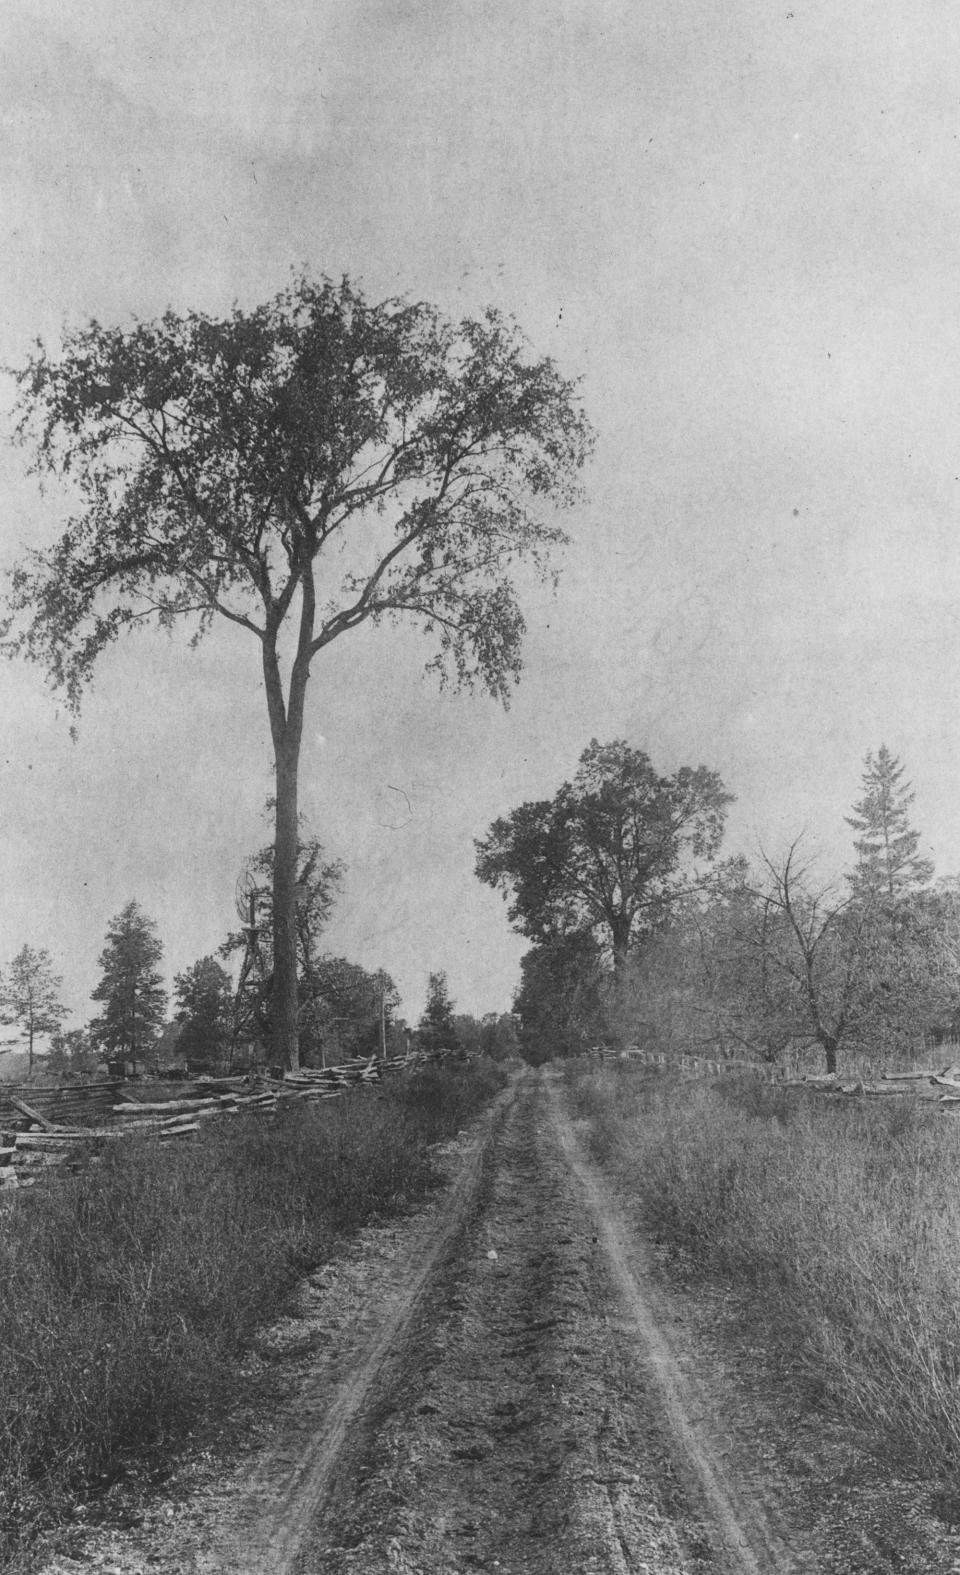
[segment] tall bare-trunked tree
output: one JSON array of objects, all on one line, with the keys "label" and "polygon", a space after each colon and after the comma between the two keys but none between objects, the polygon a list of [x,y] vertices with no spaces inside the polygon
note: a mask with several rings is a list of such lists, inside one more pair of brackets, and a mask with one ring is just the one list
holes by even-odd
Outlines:
[{"label": "tall bare-trunked tree", "polygon": [[[415,619],[436,637],[431,666],[460,684],[477,684],[503,699],[518,675],[523,624],[511,572],[522,559],[547,574],[549,549],[564,540],[551,512],[572,501],[591,435],[575,389],[548,359],[533,359],[515,325],[494,312],[454,324],[429,305],[397,299],[371,306],[352,284],[298,279],[267,304],[217,320],[193,312],[121,329],[91,323],[67,335],[57,356],[40,345],[19,375],[19,437],[32,447],[37,472],[72,478],[82,503],[55,546],[28,554],[12,577],[7,648],[40,661],[75,710],[100,654],[123,630],[193,618],[197,640],[218,615],[249,632],[258,643],[275,760],[274,960],[275,1055],[291,1068],[298,1064],[295,899],[299,763],[308,680],[316,654],[350,629],[388,617]],[[292,658],[282,661],[281,633],[290,627]]]}]

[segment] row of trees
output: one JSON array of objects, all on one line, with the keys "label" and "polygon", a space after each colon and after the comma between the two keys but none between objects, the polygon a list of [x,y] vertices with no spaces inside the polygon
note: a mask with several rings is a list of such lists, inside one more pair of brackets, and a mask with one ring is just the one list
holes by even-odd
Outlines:
[{"label": "row of trees", "polygon": [[[5,1048],[26,1047],[31,1074],[43,1039],[51,1041],[43,1059],[44,1071],[61,1076],[87,1075],[107,1061],[121,1060],[142,1067],[165,1055],[169,1061],[222,1065],[233,1058],[238,1022],[238,996],[232,977],[217,956],[206,955],[174,977],[172,1037],[166,1019],[170,1005],[161,970],[163,947],[154,921],[132,900],[111,920],[99,961],[101,977],[91,996],[102,1008],[84,1029],[63,1030],[67,1009],[59,998],[63,980],[55,974],[49,952],[24,946],[0,980],[0,1021],[18,1026],[21,1036]],[[309,1065],[357,1054],[396,1053],[406,1048],[410,1032],[396,1014],[400,996],[393,981],[383,970],[372,972],[345,958],[321,953],[318,944],[343,869],[323,859],[321,846],[313,839],[302,848],[297,910],[302,966],[299,974],[300,1032]],[[418,1042],[429,1048],[466,1044],[472,1019],[455,1017],[444,973],[430,975],[426,1007],[417,1032]],[[259,981],[260,997],[247,1029],[269,1041],[271,997],[268,971]],[[228,935],[219,952],[227,960],[246,944],[240,932]],[[267,912],[264,928],[265,961],[268,967],[272,933]],[[251,862],[255,868],[263,864],[263,854]]]},{"label": "row of trees", "polygon": [[[61,1075],[89,1074],[103,1061],[121,1060],[139,1066],[165,1056],[166,1061],[220,1065],[234,1061],[238,1042],[270,1045],[274,979],[273,846],[268,844],[246,862],[245,887],[253,902],[243,910],[257,921],[227,935],[217,954],[202,957],[174,977],[172,1026],[166,1020],[170,1004],[161,969],[163,947],[153,920],[132,900],[111,920],[99,961],[101,977],[91,996],[101,1010],[84,1029],[63,1030],[67,1010],[60,998],[62,982],[47,951],[24,946],[0,979],[0,1021],[19,1026],[20,1038],[3,1048],[26,1047],[32,1073],[39,1040],[50,1039],[43,1070]],[[401,1000],[394,980],[382,969],[373,971],[322,949],[322,941],[345,872],[341,861],[328,859],[318,838],[302,836],[298,843],[296,909],[299,1040],[306,1064],[321,1064],[358,1054],[394,1054],[406,1049],[412,1034],[397,1012]],[[491,1014],[479,1020],[456,1012],[444,971],[429,975],[425,1008],[415,1032],[417,1044],[429,1049],[452,1047],[503,1057],[516,1050],[512,1016]],[[240,961],[239,987],[223,963]]]},{"label": "row of trees", "polygon": [[[27,1048],[29,1072],[33,1073],[41,1041],[50,1040],[42,1061],[44,1071],[62,1076],[83,1076],[114,1060],[142,1067],[165,1057],[170,1062],[224,1064],[233,1056],[239,1005],[233,980],[217,956],[205,956],[174,977],[171,1004],[160,968],[164,951],[155,922],[132,900],[111,920],[99,962],[101,977],[91,998],[102,1007],[85,1028],[62,1028],[69,1009],[60,1001],[61,982],[47,951],[22,947],[0,982],[0,1021],[18,1025],[21,1035],[4,1049]],[[303,888],[302,937],[311,936],[301,980],[302,1032],[305,1054],[315,1065],[347,1055],[401,1052],[409,1038],[406,1025],[396,1016],[400,995],[387,972],[372,972],[345,958],[318,953],[319,927],[309,928],[324,903],[316,889]],[[444,974],[433,975],[418,1038],[429,1046],[460,1043]],[[269,1038],[269,974],[257,1010],[263,1035]],[[228,936],[219,952],[226,959],[242,944],[241,936]],[[319,866],[315,881],[322,885],[333,866]],[[173,1026],[166,1022],[173,1004]]]},{"label": "row of trees", "polygon": [[[298,772],[308,687],[314,662],[329,645],[364,623],[412,622],[433,638],[432,670],[505,700],[519,673],[524,621],[516,596],[516,568],[523,563],[547,578],[563,538],[555,511],[579,498],[578,477],[593,442],[576,385],[530,351],[516,325],[496,311],[453,323],[427,303],[395,299],[371,304],[351,281],[297,279],[264,305],[216,319],[192,311],[122,328],[89,322],[52,353],[40,343],[18,375],[17,437],[28,446],[36,475],[69,485],[77,507],[56,543],[26,554],[14,571],[6,600],[4,649],[39,662],[75,711],[102,655],[125,632],[188,621],[196,641],[221,619],[243,631],[257,657],[271,732],[276,787],[270,871],[273,1058],[292,1067],[322,1032],[330,996],[304,962],[298,896]],[[553,800],[524,805],[494,827],[477,852],[479,877],[509,893],[513,923],[531,941],[518,1000],[525,1020],[571,1044],[593,1034],[597,1022],[622,1035],[657,993],[644,973],[659,954],[658,981],[674,976],[685,1016],[722,1000],[702,1021],[753,1044],[809,1033],[833,1064],[843,1044],[897,1015],[873,1009],[884,994],[926,1020],[947,988],[953,894],[943,883],[931,893],[915,869],[913,889],[869,889],[870,860],[896,862],[896,841],[875,841],[873,820],[857,834],[870,847],[856,881],[818,890],[798,844],[756,869],[717,860],[729,797],[715,772],[699,766],[660,777],[641,750],[591,744],[574,779]],[[203,959],[205,988],[215,990],[215,959]],[[933,994],[921,1012],[920,983]]]},{"label": "row of trees", "polygon": [[604,1037],[618,1043],[649,1039],[663,1045],[778,1058],[814,1045],[828,1070],[836,1071],[845,1052],[866,1052],[875,1062],[910,1051],[924,1033],[951,1033],[960,1026],[960,881],[933,881],[933,866],[919,854],[919,834],[909,821],[913,798],[902,764],[884,747],[866,757],[859,797],[846,821],[854,833],[852,866],[835,880],[821,881],[800,837],[779,858],[762,853],[756,863],[718,857],[730,798],[716,774],[700,766],[660,778],[646,755],[621,741],[605,746],[592,742],[575,777],[549,801],[526,804],[496,822],[477,848],[478,877],[504,892],[514,926],[531,940],[516,1001],[526,1053],[533,1058],[575,1052]]},{"label": "row of trees", "polygon": [[111,923],[101,960],[102,977],[92,996],[103,1008],[85,1030],[62,1030],[69,1011],[60,998],[63,981],[46,949],[24,945],[8,966],[0,980],[0,1021],[19,1030],[18,1037],[3,1047],[6,1052],[19,1048],[27,1051],[28,1075],[33,1073],[40,1041],[51,1040],[45,1059],[46,1069],[58,1073],[86,1072],[121,1047],[134,1058],[154,1038],[167,1004],[160,974],[154,968],[163,952],[151,922],[141,913],[136,903],[130,903]]}]

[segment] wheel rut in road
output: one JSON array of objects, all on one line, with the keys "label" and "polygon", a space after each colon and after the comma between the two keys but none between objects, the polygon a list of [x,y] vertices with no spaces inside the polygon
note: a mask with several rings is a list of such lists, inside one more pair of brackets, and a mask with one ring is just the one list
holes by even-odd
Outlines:
[{"label": "wheel rut in road", "polygon": [[233,1494],[233,1512],[222,1527],[216,1549],[203,1561],[202,1569],[240,1575],[284,1575],[293,1570],[306,1534],[329,1493],[335,1470],[346,1449],[351,1429],[377,1383],[382,1386],[405,1349],[409,1325],[421,1299],[463,1229],[481,1183],[495,1135],[517,1095],[513,1087],[498,1098],[466,1146],[456,1177],[438,1209],[426,1211],[408,1238],[388,1282],[381,1281],[356,1330],[337,1377],[322,1360],[311,1366],[285,1408],[284,1422],[274,1438],[261,1449]]},{"label": "wheel rut in road", "polygon": [[624,1226],[596,1171],[581,1153],[555,1084],[544,1074],[526,1079],[500,1131],[469,1229],[428,1290],[408,1328],[403,1359],[375,1395],[331,1475],[325,1504],[296,1566],[305,1575],[377,1575],[381,1570],[443,1575],[488,1568],[504,1575],[555,1575],[560,1572],[754,1575],[814,1571],[817,1565],[792,1553],[771,1505],[741,1502],[726,1479],[710,1438],[693,1422],[694,1403],[631,1269]]}]

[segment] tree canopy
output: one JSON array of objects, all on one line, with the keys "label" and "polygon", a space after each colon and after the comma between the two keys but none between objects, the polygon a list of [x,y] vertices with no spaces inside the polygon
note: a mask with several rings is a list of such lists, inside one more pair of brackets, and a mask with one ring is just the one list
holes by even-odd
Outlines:
[{"label": "tree canopy", "polygon": [[486,838],[477,843],[477,874],[482,881],[502,891],[509,901],[509,916],[516,930],[542,945],[578,932],[590,932],[613,954],[615,969],[621,972],[632,948],[659,923],[670,904],[698,878],[696,861],[711,860],[720,847],[727,807],[732,801],[717,773],[704,767],[683,767],[670,776],[658,775],[646,754],[620,739],[603,746],[594,739],[581,756],[578,773],[549,800],[526,803],[493,824]]},{"label": "tree canopy", "polygon": [[174,989],[177,1005],[175,1016],[181,1030],[176,1048],[190,1061],[199,1060],[219,1062],[229,1049],[233,1024],[233,987],[227,971],[211,956],[205,956],[175,976]]},{"label": "tree canopy", "polygon": [[49,952],[25,944],[12,961],[0,986],[0,1019],[5,1023],[18,1026],[28,1051],[28,1071],[33,1071],[36,1041],[38,1037],[58,1034],[68,1009],[58,1000],[63,978],[54,973]]},{"label": "tree canopy", "polygon": [[307,1054],[314,1062],[324,1063],[340,1055],[394,1053],[395,1014],[400,1002],[399,992],[391,976],[383,970],[371,971],[343,957],[325,955],[316,959],[302,1001],[302,1028]]},{"label": "tree canopy", "polygon": [[[433,637],[429,666],[458,684],[477,685],[504,700],[519,673],[524,622],[511,576],[522,560],[549,574],[551,550],[565,540],[552,511],[572,501],[592,437],[574,385],[548,359],[532,357],[515,323],[494,311],[455,324],[427,303],[395,299],[371,305],[352,283],[297,279],[266,304],[218,319],[199,313],[175,314],[125,329],[93,323],[67,334],[59,356],[40,345],[19,375],[18,437],[32,447],[37,473],[73,481],[80,506],[53,547],[29,553],[12,575],[7,649],[38,660],[75,710],[100,654],[126,630],[189,620],[196,640],[220,616],[247,632],[258,644],[274,752],[276,779],[275,938],[276,1052],[294,1065],[298,1056],[294,897],[298,766],[311,661],[331,642],[367,621],[411,619]],[[292,659],[282,662],[281,633],[289,623]]]},{"label": "tree canopy", "polygon": [[136,901],[130,901],[112,921],[99,961],[103,976],[91,997],[103,1004],[103,1011],[90,1024],[91,1036],[107,1055],[121,1055],[136,1061],[154,1044],[165,1015],[166,995],[158,965],[164,951],[154,922],[145,915]]},{"label": "tree canopy", "polygon": [[604,1036],[607,1028],[603,997],[604,978],[600,947],[590,932],[575,932],[533,945],[521,960],[521,982],[512,1003],[520,1025],[520,1041],[525,1059],[537,1065],[554,1057],[581,1054]]},{"label": "tree canopy", "polygon": [[425,1008],[418,1025],[418,1035],[423,1047],[432,1050],[455,1047],[458,1043],[454,1004],[451,1000],[446,972],[442,970],[429,974]]}]

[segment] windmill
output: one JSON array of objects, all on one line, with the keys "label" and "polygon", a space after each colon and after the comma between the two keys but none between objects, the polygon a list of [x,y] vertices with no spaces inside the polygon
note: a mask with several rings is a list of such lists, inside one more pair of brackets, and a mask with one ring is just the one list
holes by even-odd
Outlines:
[{"label": "windmill", "polygon": [[263,1032],[262,1007],[272,982],[272,975],[266,972],[261,942],[260,903],[267,889],[259,885],[249,861],[236,882],[236,909],[244,939],[244,948],[234,1000],[231,1060],[231,1066],[239,1043],[253,1041],[261,1037]]}]

